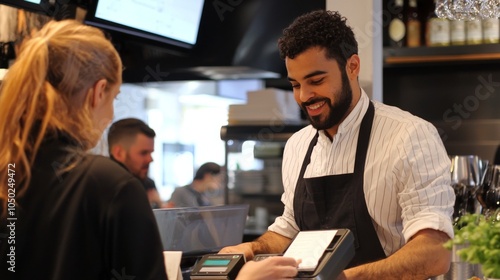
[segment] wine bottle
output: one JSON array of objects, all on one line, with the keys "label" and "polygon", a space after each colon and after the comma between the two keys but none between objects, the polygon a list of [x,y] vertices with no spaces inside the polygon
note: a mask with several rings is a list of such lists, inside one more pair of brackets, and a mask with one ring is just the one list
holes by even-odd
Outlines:
[{"label": "wine bottle", "polygon": [[482,25],[482,21],[479,19],[474,19],[476,20],[472,20],[466,21],[466,38],[467,44],[471,45],[482,44],[483,40]]},{"label": "wine bottle", "polygon": [[395,4],[394,9],[395,15],[390,22],[388,31],[389,37],[390,45],[394,47],[404,47],[406,42],[406,30],[404,13],[403,0],[395,0]]},{"label": "wine bottle", "polygon": [[450,22],[448,19],[436,17],[435,8],[437,1],[438,0],[434,0],[434,5],[427,19],[426,30],[426,45],[431,46],[448,46],[450,43]]},{"label": "wine bottle", "polygon": [[464,45],[466,40],[465,21],[463,20],[453,20],[450,22],[451,34],[451,44],[454,45]]},{"label": "wine bottle", "polygon": [[407,47],[417,47],[421,45],[421,22],[419,16],[417,4],[417,0],[409,0],[409,3],[407,15],[407,24],[406,22],[407,30]]},{"label": "wine bottle", "polygon": [[483,25],[483,42],[488,44],[491,43],[499,43],[500,40],[499,35],[500,37],[499,19],[497,18],[489,18],[487,19],[483,19],[482,23]]}]

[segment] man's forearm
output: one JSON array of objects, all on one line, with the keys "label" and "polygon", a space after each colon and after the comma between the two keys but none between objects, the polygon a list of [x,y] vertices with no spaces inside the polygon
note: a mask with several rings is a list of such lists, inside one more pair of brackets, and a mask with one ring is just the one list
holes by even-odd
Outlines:
[{"label": "man's forearm", "polygon": [[362,279],[366,280],[375,279],[414,279],[419,280],[443,274],[449,269],[451,252],[444,248],[443,244],[449,237],[444,233],[432,230],[424,230],[416,234],[414,238],[398,251],[386,259],[345,270],[344,275],[338,279]]},{"label": "man's forearm", "polygon": [[283,253],[286,248],[288,247],[291,242],[291,239],[271,231],[267,231],[262,235],[254,241],[251,242],[252,246],[252,251],[256,254],[279,254]]}]

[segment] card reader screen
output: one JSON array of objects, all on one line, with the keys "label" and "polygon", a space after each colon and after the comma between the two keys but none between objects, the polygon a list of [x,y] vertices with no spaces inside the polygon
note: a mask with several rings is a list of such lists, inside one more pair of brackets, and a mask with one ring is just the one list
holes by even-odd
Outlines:
[{"label": "card reader screen", "polygon": [[222,259],[207,259],[209,260],[205,260],[205,263],[204,261],[203,266],[227,266],[230,262],[230,260]]}]

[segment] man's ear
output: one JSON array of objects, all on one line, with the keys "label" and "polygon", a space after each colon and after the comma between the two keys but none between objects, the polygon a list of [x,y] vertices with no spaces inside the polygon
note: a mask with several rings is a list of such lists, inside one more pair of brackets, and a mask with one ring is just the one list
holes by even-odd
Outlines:
[{"label": "man's ear", "polygon": [[126,157],[126,151],[122,145],[114,145],[116,146],[112,147],[111,152],[112,156],[118,161],[120,162],[124,162]]},{"label": "man's ear", "polygon": [[357,78],[358,74],[359,76],[360,68],[360,60],[358,55],[357,54],[353,54],[347,61],[346,66],[346,72],[348,76],[348,77],[353,78],[353,76]]},{"label": "man's ear", "polygon": [[92,108],[96,108],[97,107],[104,101],[105,97],[106,96],[105,91],[107,84],[107,80],[105,79],[100,79],[89,89],[90,99],[90,104]]}]

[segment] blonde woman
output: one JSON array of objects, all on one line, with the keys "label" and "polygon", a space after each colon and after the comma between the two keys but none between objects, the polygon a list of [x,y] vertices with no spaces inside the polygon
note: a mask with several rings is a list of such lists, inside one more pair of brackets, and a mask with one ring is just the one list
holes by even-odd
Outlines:
[{"label": "blonde woman", "polygon": [[9,70],[0,88],[0,206],[2,216],[0,230],[0,279],[41,279],[62,280],[73,279],[166,279],[162,253],[162,246],[156,223],[141,183],[123,168],[108,158],[86,154],[86,151],[94,147],[113,117],[113,101],[119,92],[122,66],[120,58],[113,46],[98,29],[70,20],[50,22],[22,46],[15,63]]}]

